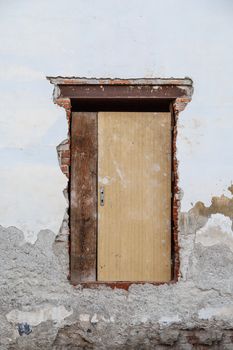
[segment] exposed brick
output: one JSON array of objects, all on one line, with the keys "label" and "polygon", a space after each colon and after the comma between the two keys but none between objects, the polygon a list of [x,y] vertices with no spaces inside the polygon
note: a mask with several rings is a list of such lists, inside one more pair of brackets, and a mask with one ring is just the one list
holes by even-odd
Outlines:
[{"label": "exposed brick", "polygon": [[61,165],[61,169],[64,174],[68,177],[69,175],[69,167],[66,165]]},{"label": "exposed brick", "polygon": [[62,157],[66,158],[70,158],[70,151],[68,150],[62,150]]},{"label": "exposed brick", "polygon": [[67,158],[63,157],[63,153],[61,156],[61,164],[62,166],[65,165],[69,166],[70,164],[70,158]]}]

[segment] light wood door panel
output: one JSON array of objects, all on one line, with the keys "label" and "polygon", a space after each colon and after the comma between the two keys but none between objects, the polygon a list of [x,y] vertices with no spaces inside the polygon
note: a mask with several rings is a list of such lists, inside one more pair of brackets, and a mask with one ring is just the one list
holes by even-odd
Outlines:
[{"label": "light wood door panel", "polygon": [[100,206],[100,196],[98,202],[98,234],[97,277],[99,281],[169,281],[171,277],[171,117],[170,113],[100,112],[98,116],[98,194],[102,188],[104,192],[104,205]]}]

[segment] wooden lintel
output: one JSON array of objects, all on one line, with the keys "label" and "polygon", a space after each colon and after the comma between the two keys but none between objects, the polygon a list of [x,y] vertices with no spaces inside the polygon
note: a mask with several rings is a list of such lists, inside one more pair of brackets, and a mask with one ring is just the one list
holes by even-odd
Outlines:
[{"label": "wooden lintel", "polygon": [[89,98],[94,99],[134,99],[174,99],[178,97],[185,97],[190,87],[183,86],[167,85],[156,86],[146,85],[104,85],[58,85],[59,91],[59,98],[83,99],[87,99]]}]

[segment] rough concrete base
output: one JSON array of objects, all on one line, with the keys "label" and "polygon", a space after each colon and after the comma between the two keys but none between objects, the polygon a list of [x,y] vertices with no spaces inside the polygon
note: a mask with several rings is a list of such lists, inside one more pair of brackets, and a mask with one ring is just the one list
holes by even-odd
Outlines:
[{"label": "rough concrete base", "polygon": [[[0,327],[1,331],[0,350],[27,349],[127,349],[233,349],[233,253],[226,241],[211,245],[203,245],[197,234],[207,223],[208,217],[199,213],[195,208],[188,213],[180,216],[181,279],[175,284],[155,286],[149,285],[132,285],[128,291],[103,287],[96,289],[83,289],[71,286],[67,279],[68,269],[68,255],[67,242],[55,241],[55,236],[50,230],[41,231],[35,244],[26,243],[22,232],[13,227],[6,229],[2,227],[0,231],[0,267],[1,288],[0,293]],[[33,331],[28,335],[20,336],[17,327],[21,322],[27,322]],[[219,226],[219,235],[223,234]],[[233,239],[230,235],[229,240]]]}]

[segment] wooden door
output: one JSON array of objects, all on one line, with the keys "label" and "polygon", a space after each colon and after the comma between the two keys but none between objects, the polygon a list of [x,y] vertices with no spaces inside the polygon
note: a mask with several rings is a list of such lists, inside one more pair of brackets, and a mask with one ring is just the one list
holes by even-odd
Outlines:
[{"label": "wooden door", "polygon": [[132,112],[100,112],[98,116],[98,225],[97,248],[97,281],[169,281],[171,277],[171,117],[170,113]]}]

